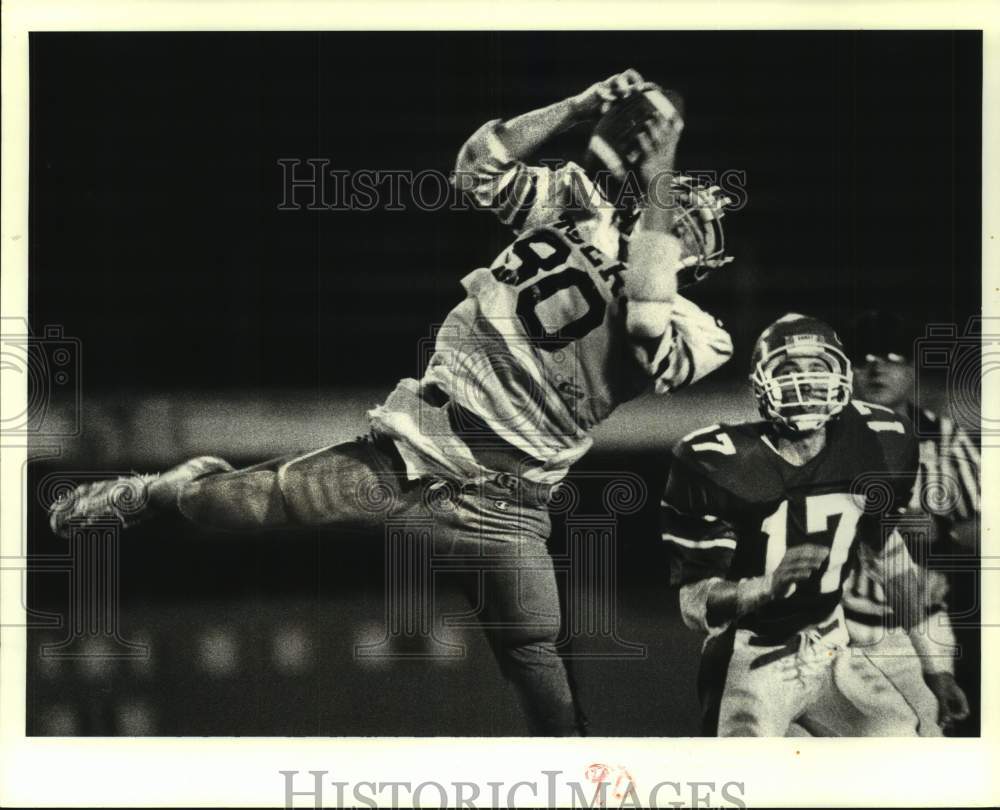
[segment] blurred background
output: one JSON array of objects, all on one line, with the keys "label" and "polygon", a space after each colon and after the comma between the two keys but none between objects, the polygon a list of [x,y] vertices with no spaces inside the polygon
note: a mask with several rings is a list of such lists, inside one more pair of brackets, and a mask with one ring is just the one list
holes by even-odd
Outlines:
[{"label": "blurred background", "polygon": [[[525,731],[516,706],[478,629],[440,626],[439,637],[466,647],[462,657],[428,661],[420,644],[402,637],[388,646],[408,659],[358,659],[354,645],[379,642],[384,633],[386,550],[381,540],[328,531],[220,537],[168,522],[129,532],[112,555],[119,609],[114,631],[84,632],[68,647],[41,650],[68,637],[73,591],[65,563],[76,552],[48,532],[41,501],[60,481],[129,470],[153,471],[203,452],[221,455],[237,465],[350,439],[366,430],[364,415],[401,377],[421,374],[421,344],[461,297],[460,277],[493,259],[511,238],[486,212],[420,209],[403,186],[399,205],[352,211],[278,210],[286,192],[282,160],[322,159],[337,171],[450,171],[460,145],[482,122],[545,105],[628,67],[685,95],[688,119],[677,162],[684,170],[725,172],[743,192],[725,224],[733,264],[690,295],[727,324],[737,345],[734,360],[710,379],[668,401],[643,398],[624,407],[599,429],[595,449],[572,473],[582,495],[576,513],[556,516],[552,547],[572,541],[574,516],[597,514],[606,477],[625,470],[643,478],[648,496],[636,513],[608,523],[616,570],[617,633],[645,653],[616,659],[593,657],[607,640],[569,632],[572,672],[595,735],[681,735],[697,733],[696,671],[700,639],[680,624],[657,528],[656,509],[674,439],[699,426],[754,415],[745,381],[753,340],[767,323],[790,309],[826,318],[849,343],[852,317],[874,306],[902,313],[918,338],[930,324],[956,324],[958,335],[980,310],[981,40],[978,32],[807,32],[44,34],[31,35],[30,318],[36,336],[54,326],[42,349],[53,373],[33,382],[44,407],[26,475],[29,552],[41,562],[29,578],[29,734],[292,735],[507,735]],[[951,381],[946,364],[922,373],[920,404],[947,409]],[[580,127],[549,143],[540,157],[581,159],[588,131]],[[445,581],[440,614],[466,609]],[[124,641],[148,645],[149,656],[116,659]]]}]

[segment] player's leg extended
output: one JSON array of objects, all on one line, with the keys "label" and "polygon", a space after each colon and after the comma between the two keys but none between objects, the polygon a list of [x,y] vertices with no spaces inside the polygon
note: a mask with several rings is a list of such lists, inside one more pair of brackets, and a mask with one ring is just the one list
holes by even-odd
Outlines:
[{"label": "player's leg extended", "polygon": [[189,460],[159,475],[133,475],[115,479],[93,480],[77,485],[72,492],[63,495],[50,506],[50,525],[54,533],[67,538],[74,528],[109,521],[116,521],[124,528],[129,528],[158,515],[176,512],[176,495],[186,486],[202,477],[233,472],[233,466],[218,457],[203,456]]},{"label": "player's leg extended", "polygon": [[228,530],[249,530],[282,526],[287,520],[280,492],[277,487],[277,472],[290,458],[282,457],[238,470],[214,472],[174,485],[164,481],[162,477],[154,480],[150,487],[150,501],[162,511],[177,511],[192,522],[205,528]]},{"label": "player's leg extended", "polygon": [[565,666],[556,648],[560,627],[559,598],[553,565],[546,544],[550,526],[547,513],[539,507],[525,507],[504,498],[487,496],[464,497],[454,516],[463,524],[462,543],[477,553],[482,561],[478,571],[467,579],[468,596],[474,606],[482,606],[481,620],[504,676],[516,687],[533,734],[547,736],[574,736],[582,733],[583,720],[574,699]]},{"label": "player's leg extended", "polygon": [[93,482],[80,486],[69,500],[52,508],[52,525],[57,534],[66,534],[72,522],[117,519],[127,527],[157,515],[178,512],[201,527],[224,530],[257,530],[293,525],[348,523],[367,526],[376,521],[361,492],[376,488],[375,481],[392,488],[392,481],[381,481],[390,463],[368,438],[315,451],[304,456],[282,457],[237,471],[220,459],[205,457],[189,461],[159,476],[136,476],[116,481]]},{"label": "player's leg extended", "polygon": [[399,486],[404,477],[400,460],[389,442],[367,437],[290,458],[286,458],[238,471],[202,477],[185,486],[177,495],[177,506],[183,515],[199,525],[224,530],[261,529],[291,526],[347,525],[361,529],[377,528],[386,514],[402,501]]}]

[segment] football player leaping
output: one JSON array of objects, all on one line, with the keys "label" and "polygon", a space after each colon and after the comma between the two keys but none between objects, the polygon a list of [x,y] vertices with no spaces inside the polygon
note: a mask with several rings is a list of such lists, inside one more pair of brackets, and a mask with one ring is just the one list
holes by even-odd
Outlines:
[{"label": "football player leaping", "polygon": [[708,633],[698,679],[705,733],[723,736],[784,736],[795,720],[815,734],[831,733],[817,716],[817,705],[853,721],[839,726],[864,729],[868,735],[917,735],[918,716],[869,658],[851,655],[840,598],[852,555],[866,553],[906,627],[923,621],[920,579],[892,518],[909,499],[917,467],[917,447],[907,419],[879,406],[852,400],[852,368],[833,329],[816,319],[790,313],[767,328],[755,346],[752,370],[754,393],[765,421],[709,427],[685,437],[677,446],[663,501],[664,535],[675,555],[683,617],[688,625]]},{"label": "football player leaping", "polygon": [[564,667],[555,648],[560,615],[554,573],[545,545],[551,527],[546,507],[552,489],[592,444],[588,432],[620,404],[650,387],[663,394],[693,382],[720,366],[731,354],[731,339],[714,319],[677,294],[677,271],[723,264],[717,219],[724,203],[712,190],[669,180],[682,121],[662,102],[634,133],[635,164],[651,201],[636,219],[610,205],[576,163],[556,170],[523,163],[549,136],[577,123],[597,120],[611,101],[651,89],[635,71],[627,71],[564,101],[506,121],[483,124],[458,154],[457,181],[519,235],[490,265],[463,278],[466,295],[438,331],[434,353],[421,380],[402,379],[383,405],[371,411],[369,437],[237,471],[218,458],[199,457],[161,475],[82,485],[51,513],[54,531],[66,535],[73,526],[111,517],[128,527],[155,515],[178,512],[200,526],[232,530],[341,525],[380,530],[390,518],[396,528],[421,530],[431,518],[440,550],[484,559],[482,569],[470,577],[471,598],[478,600],[482,588],[491,638],[503,671],[519,690],[533,734],[570,735],[581,730]]}]

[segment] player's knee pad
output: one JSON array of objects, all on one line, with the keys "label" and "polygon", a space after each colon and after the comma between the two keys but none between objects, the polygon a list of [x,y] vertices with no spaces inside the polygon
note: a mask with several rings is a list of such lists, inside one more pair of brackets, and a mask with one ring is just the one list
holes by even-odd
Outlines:
[{"label": "player's knee pad", "polygon": [[369,464],[364,454],[368,451],[357,442],[325,449],[288,461],[277,470],[277,483],[290,519],[300,525],[346,524],[363,528],[374,528],[399,505],[400,496],[393,482],[383,480]]},{"label": "player's knee pad", "polygon": [[303,463],[302,459],[294,459],[280,466],[277,472],[277,485],[291,519],[296,523],[304,525],[317,525],[334,522],[329,495],[323,490],[324,482],[310,471],[308,465]]},{"label": "player's knee pad", "polygon": [[178,508],[183,515],[196,524],[209,528],[225,530],[247,530],[260,529],[284,525],[287,520],[275,473],[271,471],[258,471],[249,473],[207,477],[191,482],[183,487],[178,495]]}]

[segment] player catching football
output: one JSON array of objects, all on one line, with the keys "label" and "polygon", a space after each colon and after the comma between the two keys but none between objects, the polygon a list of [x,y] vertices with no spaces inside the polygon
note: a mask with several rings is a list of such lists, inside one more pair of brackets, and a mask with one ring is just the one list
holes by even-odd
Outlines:
[{"label": "player catching football", "polygon": [[875,660],[851,654],[841,605],[842,587],[855,554],[864,554],[882,582],[903,624],[912,628],[924,619],[920,579],[892,518],[909,500],[917,468],[917,446],[907,420],[887,408],[852,400],[852,370],[837,335],[823,321],[791,313],[767,327],[754,348],[751,379],[763,421],[710,427],[685,437],[677,446],[663,501],[664,538],[675,553],[683,618],[688,625],[708,633],[699,676],[705,733],[723,736],[784,736],[795,720],[814,734],[835,733],[822,721],[831,714],[846,719],[835,726],[860,729],[873,736],[908,736],[920,733],[918,716],[881,673]]},{"label": "player catching football", "polygon": [[[475,604],[484,599],[490,635],[503,671],[520,692],[533,734],[568,735],[581,731],[566,673],[555,647],[560,618],[555,578],[546,543],[551,527],[546,506],[553,488],[591,445],[590,430],[622,403],[650,388],[662,394],[694,382],[727,361],[732,341],[717,321],[677,294],[677,271],[724,264],[718,221],[724,201],[715,192],[672,177],[675,152],[683,123],[676,110],[634,71],[626,71],[573,97],[504,122],[490,121],[474,133],[459,153],[455,182],[514,229],[518,238],[489,265],[463,278],[466,295],[438,330],[434,353],[421,379],[403,379],[380,407],[369,412],[371,433],[362,439],[236,471],[219,458],[200,457],[160,475],[81,485],[52,511],[52,527],[65,536],[77,525],[113,518],[127,528],[155,516],[178,512],[200,526],[226,530],[254,530],[301,526],[344,526],[381,531],[390,518],[396,530],[421,530],[433,519],[435,548],[486,561],[469,579],[469,595]],[[618,128],[624,139],[601,147],[635,169],[649,202],[636,217],[611,205],[581,168],[572,162],[556,170],[524,163],[545,140],[571,126],[615,115],[614,102],[639,93],[655,95],[638,124]]]}]

